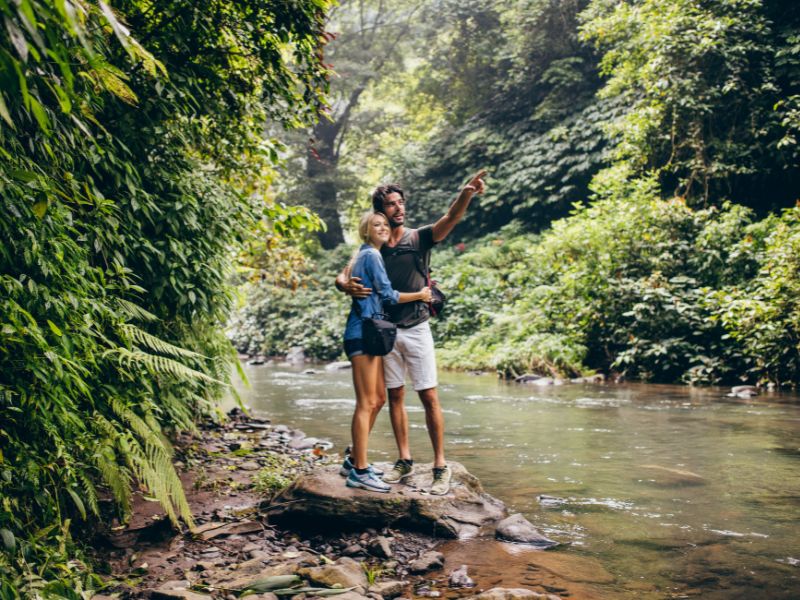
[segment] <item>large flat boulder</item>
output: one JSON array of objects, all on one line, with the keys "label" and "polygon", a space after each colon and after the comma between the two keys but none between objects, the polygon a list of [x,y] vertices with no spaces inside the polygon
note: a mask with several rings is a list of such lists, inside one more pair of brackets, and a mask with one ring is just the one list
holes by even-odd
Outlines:
[{"label": "large flat boulder", "polygon": [[[271,503],[274,508],[269,511],[275,520],[290,523],[292,527],[303,529],[319,528],[331,530],[361,529],[371,526],[389,526],[420,531],[444,538],[469,538],[492,529],[495,523],[507,515],[505,504],[485,493],[478,479],[472,475],[459,463],[449,462],[453,477],[450,492],[443,496],[431,495],[427,490],[431,483],[432,464],[415,465],[417,472],[401,484],[393,485],[390,493],[378,493],[346,487],[344,478],[338,474],[339,466],[333,465],[300,477],[278,498]],[[380,465],[388,471],[392,465]]]}]

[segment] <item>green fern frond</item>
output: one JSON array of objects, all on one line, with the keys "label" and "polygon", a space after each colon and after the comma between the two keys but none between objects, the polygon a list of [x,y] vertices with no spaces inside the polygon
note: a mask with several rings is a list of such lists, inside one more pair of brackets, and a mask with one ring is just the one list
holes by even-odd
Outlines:
[{"label": "green fern frond", "polygon": [[102,357],[117,356],[121,364],[128,366],[132,363],[142,364],[152,375],[167,375],[182,381],[199,380],[208,383],[225,386],[224,382],[213,378],[201,372],[191,368],[179,362],[166,357],[153,355],[137,350],[132,351],[119,347],[104,352]]},{"label": "green fern frond", "polygon": [[190,527],[194,526],[193,518],[179,478],[169,457],[159,447],[147,446],[144,450],[133,436],[128,433],[123,439],[125,450],[125,457],[130,467],[140,481],[155,498],[159,501],[173,525],[179,528],[179,518],[183,519]]},{"label": "green fern frond", "polygon": [[133,320],[144,322],[155,322],[159,320],[157,316],[138,305],[125,299],[117,298],[116,300],[118,308],[122,314]]},{"label": "green fern frond", "polygon": [[82,484],[82,489],[90,510],[95,516],[99,516],[99,506],[96,489],[94,483],[90,480],[85,471],[82,470],[77,473],[78,478]]},{"label": "green fern frond", "polygon": [[198,353],[176,346],[142,330],[134,325],[128,323],[121,326],[123,332],[130,340],[139,345],[163,355],[171,356],[177,358],[205,359],[206,357]]}]

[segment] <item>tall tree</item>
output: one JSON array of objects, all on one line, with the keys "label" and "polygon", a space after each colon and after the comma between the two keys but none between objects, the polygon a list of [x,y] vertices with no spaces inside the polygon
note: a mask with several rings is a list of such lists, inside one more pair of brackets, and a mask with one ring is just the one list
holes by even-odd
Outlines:
[{"label": "tall tree", "polygon": [[403,50],[408,47],[409,36],[424,0],[405,2],[398,0],[347,0],[330,12],[329,30],[334,32],[335,38],[328,46],[326,57],[331,62],[336,74],[330,85],[330,106],[326,113],[313,127],[305,151],[305,179],[299,192],[308,207],[315,211],[326,224],[326,231],[319,234],[323,248],[333,248],[344,241],[340,218],[340,194],[343,189],[352,189],[338,168],[346,148],[347,136],[357,112],[360,100],[367,89],[378,77],[388,77],[389,72],[403,66]]}]

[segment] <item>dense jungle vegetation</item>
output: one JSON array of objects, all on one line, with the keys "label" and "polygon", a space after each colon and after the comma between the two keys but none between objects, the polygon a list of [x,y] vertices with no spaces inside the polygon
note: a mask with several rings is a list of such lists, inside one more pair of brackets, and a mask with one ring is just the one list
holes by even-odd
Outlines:
[{"label": "dense jungle vegetation", "polygon": [[329,69],[323,64],[326,0],[272,2],[115,1],[1,2],[4,25],[0,34],[0,184],[3,200],[0,210],[0,314],[3,318],[0,364],[0,598],[88,598],[101,583],[74,544],[75,531],[90,532],[99,515],[109,525],[127,518],[133,491],[141,488],[162,504],[173,523],[193,521],[172,461],[169,432],[191,429],[201,416],[215,416],[215,404],[229,382],[236,356],[222,332],[233,299],[228,283],[232,248],[250,240],[254,232],[270,236],[270,247],[261,248],[262,259],[280,248],[280,240],[318,222],[306,209],[284,207],[268,194],[280,143],[263,135],[266,124],[290,127],[313,123],[325,101]]},{"label": "dense jungle vegetation", "polygon": [[[291,281],[281,278],[247,283],[229,334],[241,352],[280,354],[297,345],[321,360],[340,357],[339,339],[348,307],[347,298],[333,290],[332,279],[347,259],[348,250],[334,250],[358,213],[369,206],[369,190],[378,183],[396,180],[409,192],[407,221],[420,226],[441,216],[471,171],[489,168],[488,192],[472,204],[464,221],[433,255],[434,276],[450,295],[445,317],[433,323],[442,365],[463,369],[489,369],[507,377],[527,372],[566,375],[595,371],[654,382],[721,383],[743,382],[795,386],[800,380],[799,229],[800,13],[789,1],[685,0],[444,1],[407,4],[384,2],[365,19],[361,2],[344,2],[332,14],[331,30],[338,34],[328,49],[339,77],[331,82],[333,132],[316,130],[291,148],[279,196],[314,209],[328,225],[319,250],[309,243]],[[374,31],[381,27],[388,33],[376,43]]]}]

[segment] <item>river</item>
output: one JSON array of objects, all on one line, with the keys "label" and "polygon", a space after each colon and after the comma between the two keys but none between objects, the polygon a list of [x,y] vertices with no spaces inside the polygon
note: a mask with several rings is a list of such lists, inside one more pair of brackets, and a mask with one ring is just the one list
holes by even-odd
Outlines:
[{"label": "river", "polygon": [[[446,450],[448,459],[461,462],[482,481],[486,491],[506,502],[511,512],[521,512],[546,535],[566,544],[555,554],[570,555],[597,566],[595,581],[608,597],[631,598],[800,598],[800,396],[787,394],[766,395],[750,399],[728,398],[723,389],[635,384],[532,386],[498,381],[494,376],[441,372],[440,395],[446,419]],[[276,421],[298,427],[311,436],[327,438],[341,451],[347,443],[354,402],[350,372],[326,372],[322,366],[314,367],[315,373],[304,373],[309,367],[245,366],[251,387],[239,390],[245,403]],[[418,398],[413,393],[407,398],[411,441],[417,462],[431,461],[431,451]],[[387,410],[380,415],[369,444],[371,461],[393,461],[396,456]]]}]

